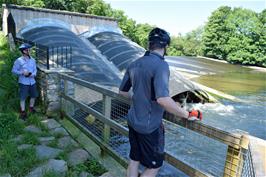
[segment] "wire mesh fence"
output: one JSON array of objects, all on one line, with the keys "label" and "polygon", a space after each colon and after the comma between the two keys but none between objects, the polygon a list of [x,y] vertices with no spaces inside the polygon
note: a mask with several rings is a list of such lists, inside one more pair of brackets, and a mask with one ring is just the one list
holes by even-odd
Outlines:
[{"label": "wire mesh fence", "polygon": [[[206,132],[204,128],[195,127],[195,131],[192,129],[187,129],[184,123],[177,124],[169,121],[164,121],[164,124],[166,132],[166,145],[165,152],[166,162],[181,170],[190,176],[226,176],[230,177],[237,176],[251,176],[251,177],[255,176],[253,170],[252,161],[249,149],[244,149],[241,145],[236,143],[231,146],[232,143],[225,143],[226,137],[219,137],[225,139],[224,141],[218,141],[215,135],[211,133],[219,130],[210,130]],[[65,104],[68,102],[73,106],[63,106],[64,111],[70,118],[75,120],[85,127],[89,133],[98,138],[101,144],[105,146],[119,159],[125,163],[129,153],[129,141],[127,135],[127,123],[126,118],[129,107],[128,102],[120,98],[117,94],[86,82],[80,84],[80,80],[76,81],[72,78],[67,82],[65,81],[64,87],[65,93],[62,99]],[[65,76],[60,78],[63,80],[67,80],[69,76],[63,75]],[[169,176],[175,176],[174,173]],[[72,92],[68,90],[72,88]],[[72,85],[70,87],[65,85]],[[68,110],[73,110],[72,112]],[[239,140],[233,142],[238,142]]]},{"label": "wire mesh fence", "polygon": [[242,167],[242,172],[241,176],[244,177],[253,177],[257,176],[255,174],[253,163],[253,160],[251,155],[250,146],[249,146],[248,150],[243,154],[244,158],[243,163],[245,164],[242,164],[243,168]]},{"label": "wire mesh fence", "polygon": [[19,38],[16,38],[15,40],[16,44],[21,45],[19,44],[26,43],[27,43],[33,46],[31,53],[32,57],[36,59],[38,65],[41,66],[45,67],[46,69],[57,68],[71,68],[72,64],[72,47],[70,46],[48,46],[42,45],[38,43],[34,43],[34,42]]}]

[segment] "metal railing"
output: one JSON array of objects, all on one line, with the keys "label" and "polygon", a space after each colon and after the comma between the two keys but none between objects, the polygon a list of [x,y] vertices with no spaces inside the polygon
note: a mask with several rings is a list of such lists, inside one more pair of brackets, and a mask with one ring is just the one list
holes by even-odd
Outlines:
[{"label": "metal railing", "polygon": [[48,46],[42,45],[38,43],[34,43],[34,42],[19,38],[16,38],[15,40],[16,44],[20,45],[20,44],[24,43],[28,43],[32,45],[33,47],[31,53],[32,56],[37,59],[37,64],[41,66],[43,66],[47,69],[63,67],[64,68],[71,68],[72,64],[72,47],[70,46]]},{"label": "metal railing", "polygon": [[[250,153],[248,136],[241,134],[233,134],[204,124],[200,122],[191,122],[168,113],[164,114],[164,122],[166,129],[166,142],[165,161],[172,166],[180,170],[189,176],[193,176],[197,177],[204,176],[223,176],[228,177],[243,176],[247,176],[251,177],[255,176],[253,169]],[[62,111],[67,115],[68,119],[101,147],[103,154],[109,154],[126,168],[127,165],[129,147],[128,136],[128,130],[125,117],[129,108],[129,101],[123,97],[112,91],[66,74],[59,74],[60,81],[62,86],[61,101]]]}]

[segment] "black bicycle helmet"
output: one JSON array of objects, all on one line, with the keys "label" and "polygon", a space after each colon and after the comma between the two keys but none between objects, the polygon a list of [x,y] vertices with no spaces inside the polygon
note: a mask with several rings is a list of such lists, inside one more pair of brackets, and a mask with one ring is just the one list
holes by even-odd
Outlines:
[{"label": "black bicycle helmet", "polygon": [[31,45],[27,43],[24,43],[19,46],[19,49],[22,53],[23,50],[32,48],[32,46]]},{"label": "black bicycle helmet", "polygon": [[158,44],[162,47],[160,48],[164,48],[168,45],[170,45],[170,39],[171,41],[170,37],[169,33],[168,33],[164,30],[160,28],[157,27],[150,31],[148,39],[150,44]]}]

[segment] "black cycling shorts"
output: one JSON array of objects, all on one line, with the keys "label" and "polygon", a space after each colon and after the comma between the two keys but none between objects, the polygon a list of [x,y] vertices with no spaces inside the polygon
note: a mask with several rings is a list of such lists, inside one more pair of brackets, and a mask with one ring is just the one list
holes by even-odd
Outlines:
[{"label": "black cycling shorts", "polygon": [[147,168],[158,168],[162,166],[163,165],[164,155],[164,146],[165,142],[164,137],[164,128],[162,123],[161,126],[150,134],[143,134],[136,132],[133,128],[129,126],[129,139],[131,148],[130,149],[130,159],[135,161],[139,161],[141,164]]}]

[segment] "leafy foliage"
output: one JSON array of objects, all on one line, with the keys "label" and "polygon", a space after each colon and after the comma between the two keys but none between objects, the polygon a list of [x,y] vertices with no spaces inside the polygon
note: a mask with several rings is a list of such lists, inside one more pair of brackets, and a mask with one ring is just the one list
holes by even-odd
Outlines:
[{"label": "leafy foliage", "polygon": [[17,135],[23,132],[23,128],[24,128],[23,124],[21,122],[17,121],[17,117],[14,113],[10,112],[12,113],[0,113],[0,139],[7,139],[12,136]]},{"label": "leafy foliage", "polygon": [[203,52],[204,56],[212,57],[215,58],[220,59],[224,59],[228,56],[225,50],[225,45],[227,42],[229,38],[228,31],[225,25],[225,19],[226,21],[228,14],[229,16],[231,12],[231,8],[226,6],[222,6],[213,12],[208,21],[208,22],[205,27],[203,35]]},{"label": "leafy foliage", "polygon": [[92,175],[96,176],[100,176],[101,175],[107,171],[101,164],[100,166],[100,163],[93,159],[92,159],[90,160],[89,160],[82,164],[80,164],[74,167],[73,168],[74,171],[82,172],[83,171],[89,171]]},{"label": "leafy foliage", "polygon": [[236,63],[253,65],[266,66],[266,59],[265,55],[266,49],[266,40],[265,13],[265,9],[260,15],[250,10],[239,8],[232,9],[226,6],[223,6],[214,11],[209,19],[208,23],[205,27],[203,35],[203,55],[216,58],[226,60],[232,63]]},{"label": "leafy foliage", "polygon": [[17,77],[12,74],[11,73],[12,68],[15,60],[19,56],[19,52],[18,51],[14,52],[10,52],[9,50],[9,46],[6,39],[3,35],[4,34],[0,33],[0,76],[1,74],[0,81],[0,112],[7,111],[7,110],[18,109],[19,105],[18,92],[18,88]]},{"label": "leafy foliage", "polygon": [[17,146],[14,142],[8,141],[4,142],[6,143],[0,144],[0,170],[0,174],[10,173],[12,176],[16,177],[25,176],[29,171],[31,169],[37,165],[40,161],[38,160],[36,156],[35,149],[33,148],[26,149],[24,150],[18,151]]}]

